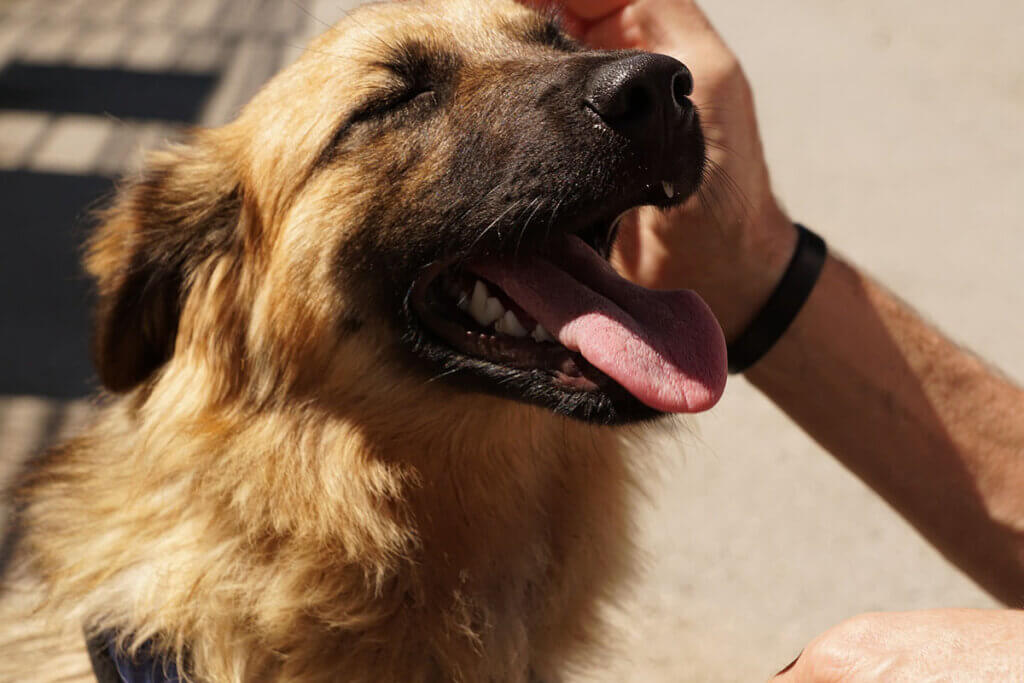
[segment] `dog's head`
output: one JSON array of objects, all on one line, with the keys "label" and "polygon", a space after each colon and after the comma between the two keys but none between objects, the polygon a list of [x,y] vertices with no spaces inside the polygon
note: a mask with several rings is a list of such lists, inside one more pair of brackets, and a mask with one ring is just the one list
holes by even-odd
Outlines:
[{"label": "dog's head", "polygon": [[643,291],[615,275],[606,262],[620,215],[643,204],[669,208],[689,198],[703,177],[704,145],[686,67],[668,56],[588,50],[566,36],[551,19],[508,0],[412,0],[359,9],[315,42],[298,62],[274,79],[231,125],[197,134],[189,143],[154,154],[141,181],[124,192],[92,242],[88,265],[99,281],[100,299],[95,351],[102,382],[113,391],[128,391],[157,377],[170,360],[207,364],[224,388],[269,392],[285,386],[329,394],[346,373],[382,372],[423,382],[442,375],[443,386],[495,394],[605,424],[706,408],[717,399],[724,385],[724,347],[718,325],[695,294]]}]

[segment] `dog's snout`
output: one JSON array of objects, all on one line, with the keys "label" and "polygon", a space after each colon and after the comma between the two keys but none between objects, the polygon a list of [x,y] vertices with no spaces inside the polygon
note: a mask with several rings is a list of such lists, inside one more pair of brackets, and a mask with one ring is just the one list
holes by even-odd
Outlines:
[{"label": "dog's snout", "polygon": [[657,144],[674,128],[688,126],[693,117],[693,106],[688,97],[693,92],[693,77],[685,65],[670,56],[646,53],[633,55],[604,64],[593,71],[587,80],[584,93],[584,103],[598,114],[609,127],[641,144]]}]

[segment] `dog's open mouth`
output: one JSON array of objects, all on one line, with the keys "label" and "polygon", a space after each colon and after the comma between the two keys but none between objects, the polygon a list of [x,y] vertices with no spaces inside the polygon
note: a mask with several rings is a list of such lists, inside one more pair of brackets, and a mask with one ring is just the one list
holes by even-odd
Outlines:
[{"label": "dog's open mouth", "polygon": [[704,411],[716,403],[724,389],[726,357],[722,330],[703,300],[691,291],[651,291],[621,278],[607,261],[615,225],[610,231],[561,235],[529,254],[474,260],[453,267],[436,266],[425,273],[414,285],[411,304],[423,323],[456,352],[506,368],[543,374],[551,384],[564,391],[620,396],[625,393],[654,411],[676,413]]}]

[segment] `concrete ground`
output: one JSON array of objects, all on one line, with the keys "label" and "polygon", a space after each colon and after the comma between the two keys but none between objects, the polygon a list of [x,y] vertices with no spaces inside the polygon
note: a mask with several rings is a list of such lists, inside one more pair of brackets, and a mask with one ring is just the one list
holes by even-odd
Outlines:
[{"label": "concrete ground", "polygon": [[[1009,0],[915,2],[911,0],[866,0],[856,3],[780,0],[770,3],[706,0],[706,10],[741,56],[754,85],[776,188],[794,217],[817,229],[838,249],[876,275],[944,329],[1017,379],[1023,379],[1024,291],[1017,282],[1024,265],[1024,117],[1023,4]],[[654,464],[638,526],[647,570],[632,595],[612,616],[624,633],[611,657],[579,681],[761,681],[792,659],[810,638],[844,618],[865,611],[994,604],[742,379],[733,379],[719,408],[691,421],[693,435],[664,441],[659,453],[641,454]],[[226,22],[235,27],[207,58],[224,77],[201,117],[214,124],[308,35],[323,26],[303,14],[289,15],[290,0],[264,2],[287,28],[271,35],[257,30],[260,15],[226,8],[227,0],[189,0],[180,12],[163,0],[133,2],[137,26],[186,23],[179,39],[161,39],[166,60],[200,59],[204,33]],[[102,126],[73,117],[70,132],[48,128],[63,118],[0,114],[0,170],[41,164],[46,171],[105,173],[113,153],[98,154]],[[11,465],[63,427],[72,430],[83,418],[83,404],[26,398],[0,400],[0,459]],[[87,6],[80,0],[0,0],[0,67],[14,51],[80,50],[84,59],[102,59],[107,39],[88,41],[46,23],[50,42],[34,39],[45,22],[31,8]],[[343,9],[333,0],[298,0],[319,19],[330,23]],[[121,60],[155,61],[134,33],[126,34]],[[129,128],[142,144],[166,130],[161,122]],[[98,5],[129,6],[122,0],[88,0],[92,14]],[[76,157],[61,138],[86,149]]]}]

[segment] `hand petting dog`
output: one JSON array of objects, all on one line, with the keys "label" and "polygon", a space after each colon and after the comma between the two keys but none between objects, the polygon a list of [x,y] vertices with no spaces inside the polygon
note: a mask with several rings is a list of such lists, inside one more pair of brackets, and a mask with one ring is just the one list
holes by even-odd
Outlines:
[{"label": "hand petting dog", "polygon": [[[761,307],[788,263],[796,238],[791,224],[775,202],[759,135],[752,93],[741,65],[696,3],[688,0],[566,0],[563,19],[568,30],[591,47],[603,49],[639,49],[672,55],[691,68],[695,83],[692,98],[698,108],[708,142],[708,179],[700,193],[680,208],[667,212],[640,210],[621,226],[616,266],[641,285],[663,289],[693,289],[701,295],[716,314],[728,340],[732,341]],[[540,0],[531,4],[552,7],[550,0]]]}]

